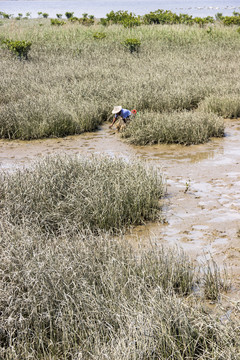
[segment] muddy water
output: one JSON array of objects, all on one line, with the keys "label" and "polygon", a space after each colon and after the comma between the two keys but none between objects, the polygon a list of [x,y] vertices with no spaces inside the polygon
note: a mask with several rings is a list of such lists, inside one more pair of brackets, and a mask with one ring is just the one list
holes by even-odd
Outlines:
[{"label": "muddy water", "polygon": [[162,169],[167,181],[167,196],[164,202],[163,211],[166,220],[165,224],[151,223],[134,228],[127,237],[136,244],[149,244],[149,238],[158,244],[180,245],[195,259],[201,262],[212,255],[219,264],[226,263],[230,268],[234,278],[235,298],[240,298],[240,238],[238,234],[240,227],[240,119],[226,122],[226,136],[221,139],[213,139],[206,144],[186,147],[175,145],[159,145],[144,147],[138,147],[130,145],[120,139],[119,135],[105,125],[97,132],[57,139],[38,140],[29,142],[0,140],[0,169],[7,171],[30,164],[36,160],[52,154],[89,154],[93,153],[128,158],[140,158]]}]

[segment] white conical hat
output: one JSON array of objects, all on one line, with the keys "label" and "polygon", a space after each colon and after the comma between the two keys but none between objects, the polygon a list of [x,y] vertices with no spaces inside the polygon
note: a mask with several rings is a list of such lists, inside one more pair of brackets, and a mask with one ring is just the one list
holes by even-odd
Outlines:
[{"label": "white conical hat", "polygon": [[115,106],[112,112],[112,114],[117,114],[118,113],[122,110],[122,106]]}]

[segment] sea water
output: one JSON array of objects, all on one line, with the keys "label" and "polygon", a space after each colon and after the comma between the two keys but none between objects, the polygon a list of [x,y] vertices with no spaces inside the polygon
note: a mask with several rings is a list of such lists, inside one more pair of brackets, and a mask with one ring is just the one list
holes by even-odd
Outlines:
[{"label": "sea water", "polygon": [[6,1],[0,0],[0,11],[17,16],[18,12],[24,15],[30,11],[32,19],[38,17],[38,12],[43,12],[48,13],[50,17],[56,17],[57,13],[63,14],[64,17],[65,12],[74,12],[75,16],[79,17],[84,13],[88,13],[89,15],[93,15],[97,18],[104,17],[111,11],[126,10],[133,12],[137,15],[142,15],[158,9],[170,10],[178,14],[183,13],[201,17],[210,16],[214,17],[216,13],[221,13],[224,15],[232,15],[233,11],[240,12],[240,0],[192,0],[174,0],[170,1],[158,0],[94,0],[69,0],[71,1],[59,0],[48,1],[46,0],[10,0]]}]

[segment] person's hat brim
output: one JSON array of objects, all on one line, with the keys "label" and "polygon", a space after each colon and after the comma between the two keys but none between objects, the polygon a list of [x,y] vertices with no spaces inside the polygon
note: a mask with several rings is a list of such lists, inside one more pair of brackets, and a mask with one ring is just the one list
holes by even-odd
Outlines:
[{"label": "person's hat brim", "polygon": [[112,114],[117,114],[118,113],[122,110],[122,106],[115,106],[112,112]]}]

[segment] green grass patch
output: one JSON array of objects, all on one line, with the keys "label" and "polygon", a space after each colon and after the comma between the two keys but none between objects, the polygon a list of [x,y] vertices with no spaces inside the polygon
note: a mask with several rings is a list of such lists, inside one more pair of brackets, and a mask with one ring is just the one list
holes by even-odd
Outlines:
[{"label": "green grass patch", "polygon": [[27,169],[1,178],[1,206],[2,212],[12,224],[26,224],[30,227],[35,224],[45,232],[58,233],[63,229],[68,229],[72,232],[82,229],[90,229],[94,231],[103,230],[117,231],[131,225],[140,224],[147,220],[153,220],[160,216],[159,198],[165,193],[162,178],[156,171],[148,169],[138,163],[129,164],[122,160],[106,158],[82,158],[59,157],[49,158],[39,163],[32,169]]},{"label": "green grass patch", "polygon": [[203,143],[209,140],[210,137],[219,137],[224,135],[224,126],[223,119],[214,114],[210,113],[193,111],[191,112],[180,112],[167,113],[145,112],[141,113],[132,120],[122,133],[123,138],[128,138],[130,142],[139,145],[143,145],[159,143],[174,143],[186,145]]}]

